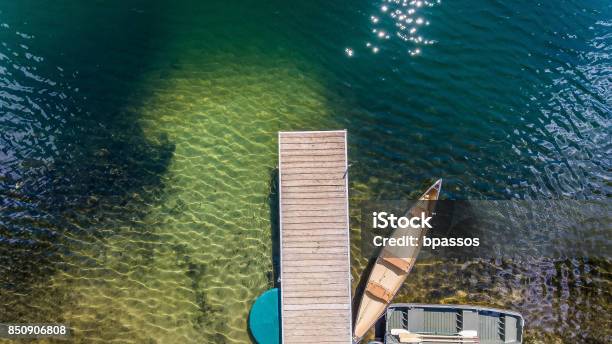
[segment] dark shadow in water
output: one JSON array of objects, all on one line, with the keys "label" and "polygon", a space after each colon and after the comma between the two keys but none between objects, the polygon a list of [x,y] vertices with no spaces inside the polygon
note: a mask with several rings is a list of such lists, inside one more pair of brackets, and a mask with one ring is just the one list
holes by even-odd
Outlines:
[{"label": "dark shadow in water", "polygon": [[[32,300],[33,288],[39,288],[41,302],[71,303],[70,295],[58,294],[44,286],[47,278],[56,271],[74,269],[65,262],[79,260],[79,266],[94,267],[99,263],[94,257],[74,257],[73,247],[80,245],[97,245],[103,252],[105,236],[114,235],[119,227],[126,227],[143,235],[149,235],[137,224],[152,203],[160,201],[163,178],[176,147],[167,137],[147,138],[138,122],[140,115],[128,109],[137,108],[144,100],[145,92],[135,93],[144,72],[155,57],[150,49],[159,43],[150,39],[160,35],[158,12],[152,9],[146,18],[138,17],[124,7],[119,12],[109,8],[100,10],[97,6],[74,6],[54,10],[45,17],[55,23],[49,35],[41,35],[40,17],[29,17],[27,8],[8,8],[6,12],[16,18],[29,18],[31,33],[36,39],[30,45],[30,51],[45,55],[46,62],[32,67],[32,61],[12,56],[10,63],[34,68],[38,74],[56,82],[51,86],[14,73],[2,88],[15,96],[31,99],[32,107],[7,107],[2,113],[18,122],[13,125],[32,128],[18,141],[12,141],[0,136],[0,148],[14,149],[15,159],[2,161],[3,174],[0,178],[0,299],[8,295],[0,304],[0,321],[50,321],[48,309],[42,312],[29,308],[38,301]],[[56,64],[76,72],[66,76],[56,70]],[[32,93],[25,93],[19,85],[32,89]],[[0,37],[11,43],[12,37]],[[30,127],[27,123],[40,123]]]}]

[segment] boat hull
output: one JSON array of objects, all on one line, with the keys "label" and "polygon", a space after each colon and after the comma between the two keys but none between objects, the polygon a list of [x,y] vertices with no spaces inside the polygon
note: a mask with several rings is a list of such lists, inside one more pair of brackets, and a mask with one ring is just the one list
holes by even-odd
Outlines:
[{"label": "boat hull", "polygon": [[443,339],[447,342],[466,343],[511,344],[522,344],[523,338],[524,318],[518,313],[513,311],[480,306],[446,304],[442,305],[428,304],[392,304],[387,308],[384,343],[389,344],[398,344],[404,342],[401,336],[425,339],[427,336],[430,340],[436,338]]},{"label": "boat hull", "polygon": [[[401,287],[414,265],[420,249],[420,245],[403,247],[401,252],[396,248],[392,249],[387,247],[382,249],[370,273],[359,307],[354,327],[353,339],[356,344],[373,327],[377,320],[383,316],[389,304]],[[440,179],[420,197],[418,202],[406,213],[411,216],[421,216],[423,212],[428,216],[432,215],[441,187]],[[384,290],[384,295],[373,293],[368,289],[370,285],[379,286]],[[390,236],[398,238],[407,234],[406,230],[397,229]],[[411,235],[415,235],[421,238],[426,234],[426,229],[412,230]],[[394,257],[387,260],[383,257]]]}]

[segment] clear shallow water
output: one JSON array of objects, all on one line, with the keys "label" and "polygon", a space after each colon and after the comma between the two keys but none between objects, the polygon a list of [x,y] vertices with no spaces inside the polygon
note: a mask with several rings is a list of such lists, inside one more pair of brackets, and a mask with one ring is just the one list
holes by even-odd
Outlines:
[{"label": "clear shallow water", "polygon": [[[0,17],[1,88],[0,97],[0,300],[1,321],[64,321],[74,326],[76,342],[249,342],[245,319],[254,297],[273,284],[271,187],[276,163],[276,134],[278,130],[348,128],[350,144],[352,207],[356,211],[360,200],[415,197],[433,178],[444,177],[447,198],[608,198],[610,194],[610,48],[612,9],[606,1],[552,3],[455,1],[418,9],[418,15],[428,22],[417,33],[435,43],[423,46],[394,37],[379,39],[373,29],[396,32],[395,18],[372,23],[372,16],[382,17],[383,2],[225,3],[173,2],[33,3],[2,2]],[[401,299],[422,302],[457,301],[509,306],[527,314],[530,338],[551,342],[558,340],[598,342],[611,335],[605,325],[609,306],[609,262],[581,259],[558,262],[543,260],[524,265],[501,262],[425,262],[417,267]],[[356,284],[368,258],[360,256],[357,229],[353,233],[353,271]],[[377,54],[366,46],[376,41]],[[411,58],[410,52],[418,47],[422,52]],[[448,274],[461,284],[448,283]]]}]

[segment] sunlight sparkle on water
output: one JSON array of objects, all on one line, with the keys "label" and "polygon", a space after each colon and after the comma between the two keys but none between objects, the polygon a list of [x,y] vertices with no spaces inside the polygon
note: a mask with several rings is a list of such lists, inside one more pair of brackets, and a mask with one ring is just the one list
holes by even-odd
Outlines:
[{"label": "sunlight sparkle on water", "polygon": [[[377,11],[370,16],[370,20],[372,24],[371,31],[376,39],[389,39],[392,37],[399,39],[407,45],[406,51],[408,56],[415,56],[421,54],[421,45],[432,45],[436,41],[427,39],[419,32],[420,28],[430,25],[430,21],[426,19],[423,12],[425,8],[430,8],[442,2],[439,0],[383,0]],[[379,53],[379,48],[373,46],[371,42],[366,42],[365,46],[373,53]],[[351,53],[345,51],[349,57],[354,55],[351,49]]]}]

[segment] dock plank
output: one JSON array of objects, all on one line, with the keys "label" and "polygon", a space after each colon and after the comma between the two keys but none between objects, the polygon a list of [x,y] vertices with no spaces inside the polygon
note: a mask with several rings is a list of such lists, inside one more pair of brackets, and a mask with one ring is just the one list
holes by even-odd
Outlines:
[{"label": "dock plank", "polygon": [[281,154],[288,151],[295,150],[310,150],[333,149],[339,149],[344,150],[344,142],[340,141],[336,142],[330,142],[325,139],[323,139],[318,142],[288,142],[284,141],[281,150]]},{"label": "dock plank", "polygon": [[345,142],[345,131],[327,131],[325,132],[279,132],[279,137],[283,139],[283,142],[291,142],[292,139],[299,139],[301,143],[303,139],[322,140],[327,140],[331,138],[336,138],[342,140],[341,142]]},{"label": "dock plank", "polygon": [[[322,260],[329,260],[342,259],[346,257],[348,258],[348,253],[342,254],[322,254],[324,253],[315,254],[311,253],[307,254],[298,254],[296,253],[291,256],[292,259],[319,261]],[[289,280],[292,276],[286,276],[284,280]],[[328,281],[324,283],[333,283],[336,281]],[[307,281],[304,283],[308,283]],[[311,262],[314,263],[316,262]]]},{"label": "dock plank", "polygon": [[[289,218],[312,217],[318,217],[335,218],[337,217],[337,213],[338,212],[333,209],[326,209],[324,210],[319,209],[315,210],[293,210],[290,215],[289,213],[285,219]],[[344,222],[341,223],[345,223],[345,220]],[[337,222],[339,221],[334,221]]]},{"label": "dock plank", "polygon": [[[331,339],[336,336],[342,336],[348,329],[345,327],[330,326],[328,325],[324,331],[322,331],[313,327],[306,329],[297,329],[288,331],[287,335],[290,336],[301,337],[305,337],[310,338],[319,337],[320,339],[327,338]],[[320,343],[320,341],[318,340],[309,343]]]},{"label": "dock plank", "polygon": [[344,199],[346,195],[342,192],[332,192],[328,191],[324,192],[315,192],[317,191],[309,192],[293,192],[289,191],[284,193],[284,200],[291,201],[295,201],[304,200],[308,199],[312,201],[316,200],[324,202],[330,199]]},{"label": "dock plank", "polygon": [[288,304],[284,304],[283,307],[284,310],[294,310],[298,311],[309,310],[343,310],[350,311],[350,304],[346,303],[336,304],[322,304],[311,303],[307,304],[300,304],[296,305]]},{"label": "dock plank", "polygon": [[290,186],[306,187],[311,186],[309,187],[316,186],[341,186],[344,184],[344,180],[340,179],[300,179],[298,180],[283,180],[281,186],[285,187]]},{"label": "dock plank", "polygon": [[284,165],[284,176],[289,177],[296,175],[311,174],[342,174],[343,177],[346,171],[343,165],[339,166],[318,167],[314,166],[307,165],[301,166],[290,166]]},{"label": "dock plank", "polygon": [[344,250],[346,246],[340,246],[339,242],[346,242],[348,238],[340,236],[334,236],[333,239],[329,239],[314,241],[304,240],[300,240],[304,237],[298,237],[294,236],[289,238],[285,241],[286,247],[302,248],[315,247],[320,248],[327,247],[331,248],[332,247],[343,247],[343,253],[348,251]]},{"label": "dock plank", "polygon": [[290,298],[306,298],[311,299],[314,297],[341,297],[346,296],[342,288],[335,288],[337,289],[313,290],[305,290],[289,291],[285,291],[285,297]]},{"label": "dock plank", "polygon": [[340,159],[344,159],[345,156],[342,154],[336,154],[334,155],[294,155],[282,157],[284,161],[292,163],[308,163],[313,166],[317,164],[311,164],[313,163],[336,163]]},{"label": "dock plank", "polygon": [[346,237],[341,237],[337,239],[335,238],[331,240],[308,241],[304,240],[296,240],[294,236],[291,240],[287,240],[285,243],[285,247],[312,247],[314,243],[317,247],[337,247],[339,242],[346,242]]},{"label": "dock plank", "polygon": [[350,249],[349,245],[346,143],[346,131],[323,131],[319,132],[279,132],[279,172],[281,244],[281,310],[282,342],[286,344],[296,343],[351,343]]},{"label": "dock plank", "polygon": [[328,237],[335,236],[339,235],[337,228],[329,228],[305,229],[295,228],[293,229],[289,229],[285,230],[284,236],[288,238],[291,237],[298,237],[307,238],[311,236],[314,237],[324,236]]},{"label": "dock plank", "polygon": [[338,204],[331,203],[311,204],[296,204],[284,203],[283,207],[285,211],[332,211],[336,212]]},{"label": "dock plank", "polygon": [[345,172],[341,170],[336,172],[319,173],[315,172],[309,172],[305,168],[304,170],[296,169],[295,172],[282,175],[284,176],[283,181],[296,180],[311,180],[309,179],[318,180],[329,180],[344,181],[343,177]]},{"label": "dock plank", "polygon": [[315,223],[336,224],[340,224],[340,226],[346,226],[346,219],[335,216],[327,216],[323,215],[319,216],[311,216],[297,215],[292,217],[283,218],[282,224],[310,224]]},{"label": "dock plank", "polygon": [[319,246],[313,247],[314,246],[308,247],[302,247],[284,246],[284,256],[295,254],[308,254],[312,253],[317,254],[323,253],[334,254],[342,254],[346,252],[346,247],[335,245],[331,247],[317,247]]},{"label": "dock plank", "polygon": [[285,161],[283,165],[285,169],[291,173],[293,173],[297,170],[320,169],[330,169],[326,171],[335,171],[336,168],[342,168],[345,170],[346,166],[344,164],[337,161],[331,160],[332,161],[310,162],[312,163],[302,162],[293,162]]},{"label": "dock plank", "polygon": [[314,230],[319,229],[331,229],[335,230],[344,228],[348,224],[345,222],[325,222],[326,217],[321,218],[311,217],[313,218],[305,217],[296,217],[294,218],[290,218],[281,222],[282,225],[287,227],[287,231],[294,230],[301,230],[311,228]]},{"label": "dock plank", "polygon": [[336,266],[344,263],[345,257],[341,256],[336,259],[331,259],[325,260],[321,259],[314,261],[309,261],[303,260],[297,261],[287,262],[283,265],[286,267],[303,266],[307,266],[311,267],[313,266],[318,267],[322,267],[324,270],[328,266]]}]

